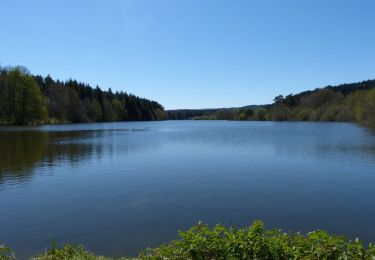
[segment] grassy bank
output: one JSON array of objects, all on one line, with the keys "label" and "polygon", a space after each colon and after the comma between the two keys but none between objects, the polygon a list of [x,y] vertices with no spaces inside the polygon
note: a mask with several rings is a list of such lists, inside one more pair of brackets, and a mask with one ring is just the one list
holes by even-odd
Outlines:
[{"label": "grassy bank", "polygon": [[[309,233],[305,235],[298,233],[285,233],[280,230],[265,230],[263,223],[259,221],[255,221],[251,227],[242,229],[228,228],[221,225],[217,225],[212,228],[200,223],[187,231],[180,232],[180,238],[169,243],[156,248],[150,248],[145,250],[139,254],[138,259],[375,259],[375,246],[371,243],[366,247],[357,238],[354,242],[341,236],[330,235],[326,232],[320,230]],[[105,256],[99,256],[85,250],[80,246],[67,245],[62,248],[53,248],[31,259],[47,260],[48,259],[113,259]],[[0,250],[0,259],[17,259],[17,254],[8,248],[2,247]],[[120,259],[135,259],[124,257]]]}]

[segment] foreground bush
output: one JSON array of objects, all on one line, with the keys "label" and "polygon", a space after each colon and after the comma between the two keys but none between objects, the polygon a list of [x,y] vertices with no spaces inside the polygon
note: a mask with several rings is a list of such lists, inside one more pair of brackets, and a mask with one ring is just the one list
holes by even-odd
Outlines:
[{"label": "foreground bush", "polygon": [[2,245],[0,245],[0,260],[10,259],[15,258],[12,250],[9,248]]},{"label": "foreground bush", "polygon": [[348,241],[344,237],[336,236],[331,236],[324,231],[315,231],[310,233],[305,236],[300,234],[287,234],[279,230],[266,231],[262,222],[256,221],[251,227],[237,230],[233,228],[228,229],[221,225],[217,225],[211,230],[207,225],[199,224],[185,232],[180,232],[181,239],[155,249],[148,249],[139,255],[141,258],[166,259],[375,259],[375,247],[371,243],[366,250],[359,240],[353,241]]},{"label": "foreground bush", "polygon": [[45,253],[31,259],[38,260],[57,260],[61,259],[72,260],[82,260],[80,259],[89,260],[102,260],[111,259],[106,257],[100,256],[98,256],[84,250],[82,246],[79,246],[75,247],[71,245],[66,245],[66,246],[60,249],[56,249],[54,248],[46,252]]},{"label": "foreground bush", "polygon": [[[370,259],[375,260],[375,246],[371,243],[366,249],[358,239],[354,241],[350,241],[340,236],[332,236],[324,231],[316,231],[303,235],[298,233],[292,234],[283,233],[281,230],[265,230],[262,222],[256,221],[251,227],[242,229],[228,228],[221,225],[216,225],[212,230],[206,225],[200,223],[189,230],[184,232],[180,232],[180,239],[159,247],[146,249],[137,257],[140,259]],[[42,260],[47,259],[110,259],[105,257],[96,256],[91,253],[84,251],[82,247],[75,247],[68,245],[63,248],[50,250],[34,258]],[[8,250],[2,258],[0,250],[0,259],[7,259],[11,259]]]}]

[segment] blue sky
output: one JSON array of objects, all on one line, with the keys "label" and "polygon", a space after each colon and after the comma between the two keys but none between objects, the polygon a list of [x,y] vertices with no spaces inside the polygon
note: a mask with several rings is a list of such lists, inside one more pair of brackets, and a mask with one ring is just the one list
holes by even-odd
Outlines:
[{"label": "blue sky", "polygon": [[62,1],[38,0],[0,0],[1,35],[0,40],[0,65],[24,65],[34,74],[48,75],[64,80],[74,78],[106,89],[121,90],[158,101],[168,109],[191,108],[226,107],[268,103],[278,94],[286,95],[325,85],[359,81],[375,78],[375,1],[318,0],[295,1],[241,0],[104,0],[92,1],[66,0]]}]

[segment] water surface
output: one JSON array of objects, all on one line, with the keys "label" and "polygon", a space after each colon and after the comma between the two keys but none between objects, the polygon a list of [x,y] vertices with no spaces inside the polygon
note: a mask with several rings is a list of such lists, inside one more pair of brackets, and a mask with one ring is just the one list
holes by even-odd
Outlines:
[{"label": "water surface", "polygon": [[167,121],[163,122],[134,122],[28,127],[0,127],[0,244],[5,244],[15,249],[18,257],[29,256],[49,248],[52,242],[84,244],[87,248],[97,253],[114,256],[125,255],[136,255],[139,250],[149,246],[156,246],[177,237],[177,229],[186,229],[200,220],[210,224],[220,223],[241,227],[249,225],[256,219],[262,219],[268,228],[278,227],[285,230],[305,232],[320,228],[354,238],[358,236],[366,241],[375,241],[375,134],[369,130],[353,124],[339,123],[236,122],[219,121]]}]

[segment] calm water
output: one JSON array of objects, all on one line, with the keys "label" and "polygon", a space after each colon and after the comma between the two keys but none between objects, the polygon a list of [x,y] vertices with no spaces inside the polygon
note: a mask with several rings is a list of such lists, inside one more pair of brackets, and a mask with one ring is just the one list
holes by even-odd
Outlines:
[{"label": "calm water", "polygon": [[30,256],[51,246],[51,242],[84,244],[87,248],[98,253],[115,256],[122,255],[134,255],[142,248],[158,245],[177,237],[177,229],[185,229],[201,220],[210,224],[221,223],[240,227],[248,225],[255,219],[262,219],[268,228],[279,227],[286,230],[307,232],[319,228],[353,237],[359,236],[366,241],[375,241],[375,134],[369,130],[353,124],[337,123],[286,123],[264,122],[190,121],[85,124],[20,128],[0,128],[0,243],[14,248],[19,256]]}]

